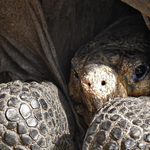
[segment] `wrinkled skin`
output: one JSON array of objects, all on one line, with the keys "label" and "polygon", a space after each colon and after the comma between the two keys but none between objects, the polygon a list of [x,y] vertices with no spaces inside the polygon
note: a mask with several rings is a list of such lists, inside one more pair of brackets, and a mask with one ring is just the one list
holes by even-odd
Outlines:
[{"label": "wrinkled skin", "polygon": [[150,66],[149,57],[150,56],[149,49],[150,48],[149,43],[150,38],[149,34],[149,30],[147,29],[146,25],[141,22],[137,21],[136,16],[130,16],[116,23],[101,34],[97,36],[94,40],[88,43],[87,45],[80,48],[79,49],[72,60],[72,68],[69,86],[69,92],[71,97],[75,102],[75,106],[77,111],[84,119],[87,124],[90,123],[94,113],[103,106],[105,102],[116,97],[138,96],[145,95],[150,95],[150,75],[149,70]]}]

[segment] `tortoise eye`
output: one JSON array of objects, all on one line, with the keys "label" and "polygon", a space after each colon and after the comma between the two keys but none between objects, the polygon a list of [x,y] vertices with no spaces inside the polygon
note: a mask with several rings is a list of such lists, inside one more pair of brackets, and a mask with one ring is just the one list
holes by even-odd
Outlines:
[{"label": "tortoise eye", "polygon": [[79,78],[78,74],[74,68],[74,74],[77,79]]},{"label": "tortoise eye", "polygon": [[132,76],[134,81],[137,82],[145,78],[149,70],[149,66],[143,65],[145,64],[141,64],[135,68],[133,72],[133,75]]}]

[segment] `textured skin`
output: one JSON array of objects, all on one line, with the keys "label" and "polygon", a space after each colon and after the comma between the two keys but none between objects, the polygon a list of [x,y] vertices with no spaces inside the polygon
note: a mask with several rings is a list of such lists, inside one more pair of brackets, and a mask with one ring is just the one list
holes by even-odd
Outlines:
[{"label": "textured skin", "polygon": [[24,83],[18,80],[19,81],[10,82],[6,84],[0,84],[0,150],[24,150],[28,149],[35,150],[47,150],[45,149],[54,150],[66,150],[66,149],[70,150],[77,149],[76,145],[73,139],[75,128],[74,118],[69,106],[65,98],[59,89],[53,84],[49,82],[43,82],[40,84],[36,82]]},{"label": "textured skin", "polygon": [[90,125],[85,137],[83,146],[82,150],[125,150],[129,149],[134,150],[146,150],[150,149],[150,113],[149,115],[150,109],[150,97],[141,97],[143,96],[136,98],[135,97],[117,98],[112,101],[108,102],[105,106],[96,113],[93,120]]}]

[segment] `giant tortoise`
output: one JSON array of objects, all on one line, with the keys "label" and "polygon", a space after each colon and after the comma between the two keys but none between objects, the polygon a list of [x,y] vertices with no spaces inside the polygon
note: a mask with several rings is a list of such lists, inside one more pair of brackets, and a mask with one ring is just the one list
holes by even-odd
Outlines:
[{"label": "giant tortoise", "polygon": [[[106,150],[115,149],[145,149],[149,148],[149,140],[150,134],[149,129],[149,110],[150,112],[149,105],[150,105],[149,98],[139,97],[141,98],[130,98],[126,96],[133,96],[137,97],[141,95],[150,95],[150,86],[149,59],[150,55],[149,48],[150,33],[145,24],[139,20],[137,16],[131,15],[115,22],[94,39],[84,46],[81,46],[72,60],[72,66],[69,87],[69,92],[74,105],[77,111],[83,118],[89,127],[84,141],[83,150],[87,149],[102,149]],[[114,99],[115,97],[119,97],[118,99]]]},{"label": "giant tortoise", "polygon": [[[0,149],[14,149],[18,150],[31,149],[81,149],[82,141],[80,141],[84,136],[87,126],[81,117],[76,112],[68,95],[67,82],[68,84],[71,59],[79,46],[83,45],[116,21],[129,15],[138,15],[142,20],[140,10],[148,27],[149,27],[149,6],[147,1],[142,1],[138,0],[138,2],[127,1],[130,5],[139,10],[138,11],[118,0],[112,0],[111,2],[107,0],[97,0],[93,2],[91,0],[85,1],[71,1],[61,0],[57,1],[37,0],[21,0],[17,1],[13,0],[2,0],[0,3],[0,80],[1,84],[0,87]],[[132,101],[132,96],[131,98],[127,98],[127,100]],[[89,127],[89,131],[95,132]],[[87,145],[86,140],[83,148]],[[101,144],[97,146],[101,148]]]}]

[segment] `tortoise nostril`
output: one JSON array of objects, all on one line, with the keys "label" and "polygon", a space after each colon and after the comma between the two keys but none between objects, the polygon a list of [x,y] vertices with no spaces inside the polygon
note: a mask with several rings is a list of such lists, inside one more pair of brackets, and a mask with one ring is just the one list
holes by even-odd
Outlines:
[{"label": "tortoise nostril", "polygon": [[102,81],[101,84],[103,86],[107,83],[104,81]]},{"label": "tortoise nostril", "polygon": [[89,82],[88,84],[89,88],[91,85]]}]

